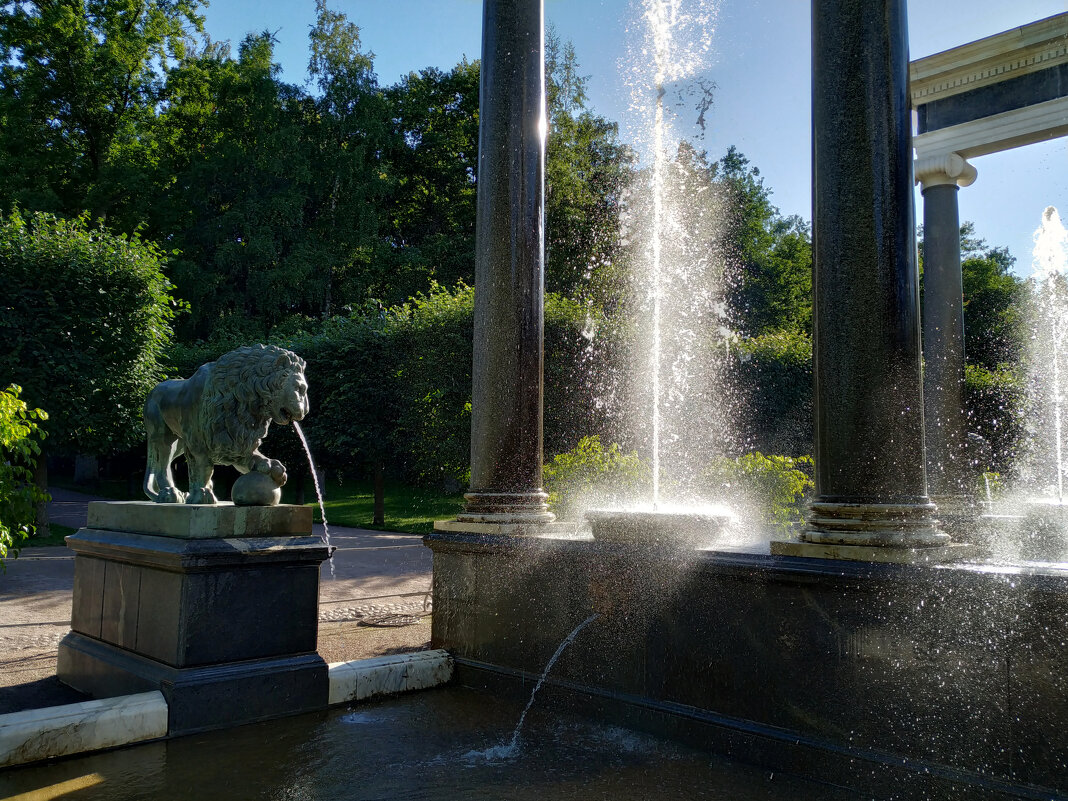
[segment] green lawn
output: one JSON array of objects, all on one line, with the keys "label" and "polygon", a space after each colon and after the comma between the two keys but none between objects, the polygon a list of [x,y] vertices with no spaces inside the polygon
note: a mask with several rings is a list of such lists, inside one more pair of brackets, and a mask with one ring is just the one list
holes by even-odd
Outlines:
[{"label": "green lawn", "polygon": [[[346,483],[339,487],[336,483],[328,482],[325,492],[327,520],[332,525],[377,529],[415,534],[426,534],[432,531],[434,520],[453,518],[463,507],[463,494],[446,495],[435,491],[398,484],[387,484],[385,488],[385,526],[373,526],[373,492],[371,483]],[[312,502],[316,509],[315,520],[321,523],[317,504]],[[314,499],[314,489],[308,489],[306,497]]]},{"label": "green lawn", "polygon": [[56,524],[50,524],[50,537],[32,537],[22,542],[20,547],[61,546],[65,546],[64,537],[75,533],[76,529]]}]

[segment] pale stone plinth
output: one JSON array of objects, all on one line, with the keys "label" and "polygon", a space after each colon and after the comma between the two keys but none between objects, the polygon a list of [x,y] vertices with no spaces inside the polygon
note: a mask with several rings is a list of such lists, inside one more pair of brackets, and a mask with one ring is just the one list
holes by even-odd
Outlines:
[{"label": "pale stone plinth", "polygon": [[0,768],[57,757],[110,748],[167,736],[168,706],[161,691],[151,692],[0,715]]},{"label": "pale stone plinth", "polygon": [[555,538],[571,538],[577,536],[578,525],[574,523],[556,521],[547,523],[470,522],[457,520],[434,521],[434,531],[441,532],[463,534],[550,537]]},{"label": "pale stone plinth", "polygon": [[941,546],[909,548],[905,547],[854,545],[803,542],[791,540],[771,540],[770,545],[770,553],[774,555],[884,563],[909,564],[931,564],[960,561],[971,558],[976,555],[976,548],[969,544],[957,543]]},{"label": "pale stone plinth", "polygon": [[337,705],[370,698],[435,687],[446,683],[452,679],[454,664],[450,654],[444,649],[411,653],[395,654],[343,663],[334,663],[329,666],[330,693],[329,698],[330,705]]},{"label": "pale stone plinth", "polygon": [[305,536],[311,533],[313,516],[312,507],[289,505],[269,506],[236,506],[231,503],[221,503],[217,505],[163,504],[146,501],[93,501],[88,506],[87,528],[189,539],[203,539],[290,536]]}]

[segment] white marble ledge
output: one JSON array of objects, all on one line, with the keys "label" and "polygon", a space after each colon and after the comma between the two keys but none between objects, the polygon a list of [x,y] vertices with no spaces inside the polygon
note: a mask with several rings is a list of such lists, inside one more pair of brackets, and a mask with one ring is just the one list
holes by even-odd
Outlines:
[{"label": "white marble ledge", "polygon": [[161,692],[153,691],[144,693],[0,715],[0,767],[24,764],[52,757],[88,752],[167,736],[168,706]]},{"label": "white marble ledge", "polygon": [[444,649],[378,657],[329,665],[329,705],[336,705],[377,696],[434,687],[450,681],[453,671],[453,659]]}]

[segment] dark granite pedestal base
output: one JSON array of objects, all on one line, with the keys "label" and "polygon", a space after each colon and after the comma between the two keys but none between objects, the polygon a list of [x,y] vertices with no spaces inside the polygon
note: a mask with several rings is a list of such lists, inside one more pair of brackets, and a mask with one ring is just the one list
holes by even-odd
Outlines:
[{"label": "dark granite pedestal base", "polygon": [[61,641],[58,670],[65,683],[97,698],[117,696],[160,689],[168,703],[168,733],[174,735],[225,727],[322,709],[327,706],[328,666],[317,653],[252,660],[196,667],[178,668],[155,661],[106,643],[72,632]]},{"label": "dark granite pedestal base", "polygon": [[99,699],[159,688],[169,703],[169,734],[180,734],[325,708],[328,701],[328,667],[316,652],[319,568],[329,551],[319,537],[305,536],[187,539],[85,528],[66,540],[76,555],[71,631],[60,644],[57,675],[63,683]]}]

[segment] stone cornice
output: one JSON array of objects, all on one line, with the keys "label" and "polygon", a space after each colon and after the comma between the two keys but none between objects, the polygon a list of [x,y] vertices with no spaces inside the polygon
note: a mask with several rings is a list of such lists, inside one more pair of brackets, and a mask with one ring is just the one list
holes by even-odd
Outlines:
[{"label": "stone cornice", "polygon": [[910,67],[910,88],[913,107],[1058,65],[1068,62],[1068,11],[911,62]]}]

